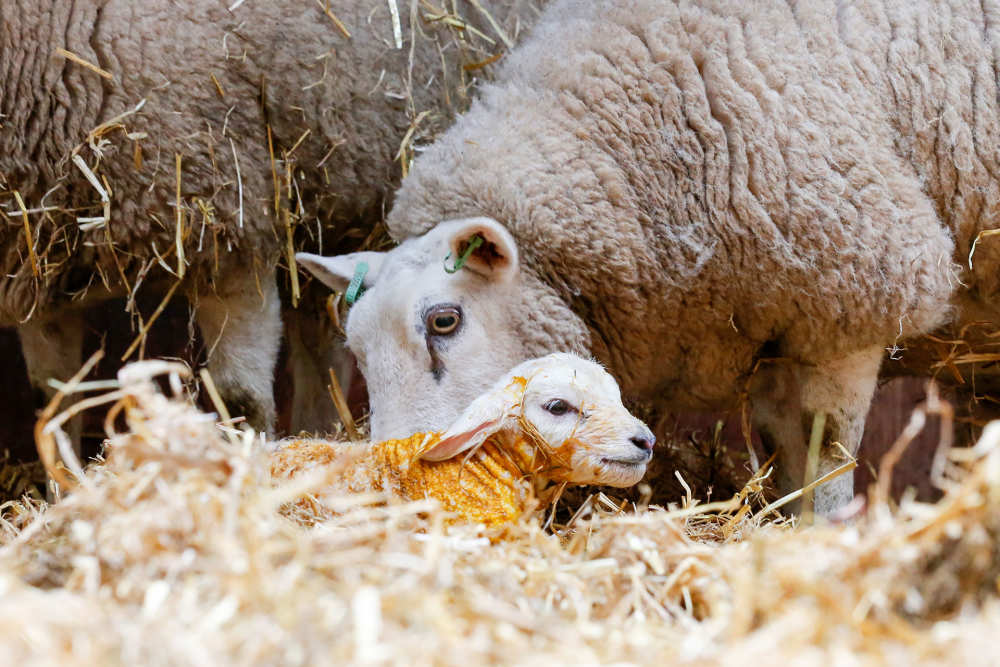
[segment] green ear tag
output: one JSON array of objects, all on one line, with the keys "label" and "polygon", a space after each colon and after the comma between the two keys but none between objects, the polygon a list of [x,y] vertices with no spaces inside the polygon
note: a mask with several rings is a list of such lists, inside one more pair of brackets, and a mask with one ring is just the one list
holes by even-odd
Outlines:
[{"label": "green ear tag", "polygon": [[449,274],[455,273],[463,267],[471,255],[479,246],[483,244],[484,240],[481,235],[477,234],[471,238],[468,246],[457,260],[452,268],[448,267],[447,262],[451,255],[450,252],[446,255],[444,269]]},{"label": "green ear tag", "polygon": [[352,278],[345,293],[345,300],[349,307],[352,305],[360,298],[364,291],[363,286],[363,281],[369,269],[368,263],[362,261],[357,264]]}]

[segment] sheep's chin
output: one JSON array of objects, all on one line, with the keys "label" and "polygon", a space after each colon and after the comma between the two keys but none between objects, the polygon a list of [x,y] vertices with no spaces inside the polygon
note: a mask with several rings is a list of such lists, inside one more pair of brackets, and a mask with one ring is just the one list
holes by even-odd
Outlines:
[{"label": "sheep's chin", "polygon": [[587,479],[573,480],[577,483],[624,488],[632,486],[639,482],[646,472],[647,462],[636,463],[620,461],[608,458],[588,455],[586,464],[580,468],[591,472]]}]

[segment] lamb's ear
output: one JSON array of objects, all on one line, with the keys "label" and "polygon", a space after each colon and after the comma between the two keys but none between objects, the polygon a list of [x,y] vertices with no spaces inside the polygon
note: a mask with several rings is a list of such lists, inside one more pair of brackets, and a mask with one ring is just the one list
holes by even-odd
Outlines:
[{"label": "lamb's ear", "polygon": [[438,443],[421,454],[421,458],[430,461],[443,461],[480,445],[491,435],[497,432],[500,428],[501,422],[497,420],[488,420],[475,423],[463,423],[460,430],[455,430],[461,419],[446,432]]},{"label": "lamb's ear", "polygon": [[447,430],[438,442],[421,454],[422,459],[434,461],[445,460],[478,446],[489,437],[509,425],[511,420],[516,417],[523,397],[524,384],[501,382],[491,390],[474,400]]},{"label": "lamb's ear", "polygon": [[303,252],[295,253],[296,262],[333,290],[344,292],[350,283],[358,266],[363,262],[369,266],[362,284],[366,289],[371,287],[385,257],[386,253],[382,252],[363,251],[343,255],[327,257]]},{"label": "lamb's ear", "polygon": [[516,242],[508,230],[491,218],[479,217],[451,222],[453,227],[449,240],[450,256],[447,263],[449,267],[466,252],[475,237],[479,236],[484,240],[467,258],[464,267],[480,275],[495,280],[508,280],[517,274],[518,266],[518,252]]}]

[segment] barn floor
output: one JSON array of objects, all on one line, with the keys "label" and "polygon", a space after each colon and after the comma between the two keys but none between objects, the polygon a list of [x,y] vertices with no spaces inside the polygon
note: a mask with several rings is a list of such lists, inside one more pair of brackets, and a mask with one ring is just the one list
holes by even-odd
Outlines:
[{"label": "barn floor", "polygon": [[[499,535],[446,524],[433,502],[387,502],[377,495],[322,498],[334,517],[318,522],[287,510],[289,502],[316,491],[318,478],[303,478],[275,487],[251,434],[221,430],[183,398],[166,398],[151,378],[155,372],[177,370],[152,363],[131,367],[113,407],[122,413],[104,465],[90,468],[74,491],[56,506],[11,502],[4,506],[0,555],[0,645],[7,665],[329,664],[623,664],[740,664],[785,659],[797,664],[941,663],[986,664],[995,658],[993,630],[1000,621],[1000,423],[988,428],[973,450],[955,450],[939,471],[943,497],[932,505],[905,499],[897,506],[877,489],[851,524],[795,526],[764,512],[758,483],[751,483],[732,501],[699,506],[694,498],[671,507],[619,506],[608,496],[592,496],[572,520],[558,521],[549,533],[531,516]],[[50,421],[42,443],[53,446],[58,423]]]}]

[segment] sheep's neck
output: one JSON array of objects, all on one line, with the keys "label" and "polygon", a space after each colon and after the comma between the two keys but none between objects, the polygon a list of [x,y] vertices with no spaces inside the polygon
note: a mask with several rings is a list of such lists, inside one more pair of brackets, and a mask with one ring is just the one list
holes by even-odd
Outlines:
[{"label": "sheep's neck", "polygon": [[374,474],[372,481],[376,489],[388,491],[409,499],[435,498],[449,511],[466,521],[479,522],[491,527],[515,521],[526,509],[534,494],[530,475],[541,468],[538,449],[524,438],[508,433],[499,433],[489,438],[472,453],[441,461],[426,461],[418,457],[441,438],[441,433],[420,433],[405,439],[375,444],[367,456],[367,466]]}]

